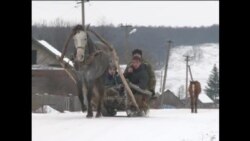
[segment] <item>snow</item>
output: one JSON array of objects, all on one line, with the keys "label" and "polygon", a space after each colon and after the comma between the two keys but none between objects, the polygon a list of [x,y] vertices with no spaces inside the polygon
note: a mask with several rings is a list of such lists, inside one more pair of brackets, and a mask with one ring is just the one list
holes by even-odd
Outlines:
[{"label": "snow", "polygon": [[127,65],[125,64],[126,65],[123,64],[121,65],[119,65],[121,69],[122,72],[124,72],[126,68]]},{"label": "snow", "polygon": [[46,70],[44,69],[49,70],[63,70],[63,68],[54,67],[45,65],[42,65],[38,64],[40,65],[35,64],[37,65],[32,65],[32,70]]},{"label": "snow", "polygon": [[[60,57],[61,56],[61,52],[57,50],[57,49],[52,46],[47,42],[43,40],[38,40],[38,42],[42,44],[44,46],[54,54],[55,54],[55,55]],[[66,57],[65,56],[63,60],[66,62],[68,62],[73,68],[73,62],[69,59]]]},{"label": "snow", "polygon": [[[205,103],[211,102],[212,100],[205,94],[204,90],[207,85],[207,83],[208,79],[214,65],[215,63],[218,69],[219,67],[219,46],[218,44],[210,43],[206,43],[208,44],[204,44],[198,45],[202,54],[200,60],[192,60],[189,62],[194,80],[198,80],[201,84],[202,90],[201,94],[199,96],[199,100],[200,100]],[[178,95],[178,89],[179,89],[181,85],[183,85],[185,90],[186,76],[186,64],[185,60],[184,55],[188,54],[193,55],[192,49],[193,51],[193,46],[180,46],[171,49],[167,73],[166,86],[166,90],[168,89],[174,92],[174,94]],[[162,70],[156,70],[155,72],[157,81],[156,84],[156,92],[160,92],[160,87],[161,73],[164,74],[164,68],[160,69]],[[189,81],[190,79],[190,74],[189,76]]]},{"label": "snow", "polygon": [[60,113],[60,112],[54,109],[48,105],[44,105],[44,106],[37,109],[36,112],[41,113]]},{"label": "snow", "polygon": [[138,30],[134,28],[135,29],[132,29],[129,33],[130,35],[136,32]]},{"label": "snow", "polygon": [[219,141],[219,109],[198,109],[198,114],[191,114],[190,109],[173,109],[155,110],[151,109],[148,117],[125,117],[125,112],[118,112],[118,117],[109,117],[93,118],[89,119],[85,117],[87,113],[75,112],[71,112],[56,114],[36,114],[32,113],[32,140],[35,141],[102,141],[151,141],[167,141],[165,140],[174,141]]}]

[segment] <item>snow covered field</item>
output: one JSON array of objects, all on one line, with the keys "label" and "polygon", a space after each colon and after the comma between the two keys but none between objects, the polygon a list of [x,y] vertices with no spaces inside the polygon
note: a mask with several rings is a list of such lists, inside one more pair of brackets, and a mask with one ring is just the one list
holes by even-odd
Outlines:
[{"label": "snow covered field", "polygon": [[36,114],[32,113],[32,141],[219,141],[219,109],[198,109],[198,114],[191,114],[189,109],[174,109],[154,110],[152,108],[148,117],[123,117],[126,116],[125,112],[118,112],[118,117],[109,117],[93,118],[89,119],[85,117],[87,113],[75,112],[58,113],[54,112],[46,114]]}]

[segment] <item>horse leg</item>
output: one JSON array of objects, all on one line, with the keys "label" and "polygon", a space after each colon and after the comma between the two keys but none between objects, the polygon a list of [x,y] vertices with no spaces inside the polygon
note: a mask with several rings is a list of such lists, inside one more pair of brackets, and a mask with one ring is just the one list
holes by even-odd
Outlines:
[{"label": "horse leg", "polygon": [[97,107],[96,111],[97,111],[96,113],[96,117],[101,117],[102,113],[101,111],[102,111],[103,102],[104,92],[104,87],[103,83],[104,85],[104,80],[106,75],[103,75],[103,76],[96,80],[95,83],[94,89],[97,90],[94,92],[96,92],[98,96]]},{"label": "horse leg", "polygon": [[194,102],[195,108],[195,113],[197,113],[197,106],[198,96],[196,94],[195,99],[195,104]]},{"label": "horse leg", "polygon": [[194,100],[193,102],[194,98],[193,100],[193,95],[192,92],[190,97],[191,101],[191,113],[195,112],[194,111]]},{"label": "horse leg", "polygon": [[102,84],[96,84],[99,86],[94,88],[98,91],[96,91],[99,97],[98,100],[97,106],[97,110],[96,117],[101,117],[101,111],[103,99],[104,92],[104,88]]},{"label": "horse leg", "polygon": [[77,87],[78,93],[78,97],[80,101],[81,107],[82,112],[85,112],[87,109],[85,105],[84,104],[83,90],[82,83],[81,81],[77,81]]},{"label": "horse leg", "polygon": [[93,114],[91,102],[93,94],[93,83],[90,82],[88,86],[87,95],[88,106],[87,115],[86,117],[93,117]]}]

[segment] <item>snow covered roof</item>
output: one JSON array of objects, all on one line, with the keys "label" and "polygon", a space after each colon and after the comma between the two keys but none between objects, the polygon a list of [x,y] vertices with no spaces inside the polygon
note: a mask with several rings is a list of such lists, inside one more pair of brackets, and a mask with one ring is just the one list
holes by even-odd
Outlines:
[{"label": "snow covered roof", "polygon": [[63,70],[63,68],[56,67],[44,65],[39,65],[41,64],[37,65],[36,63],[36,65],[32,65],[32,70],[46,70],[44,69],[49,70]]},{"label": "snow covered roof", "polygon": [[[38,40],[39,43],[43,45],[43,46],[47,48],[47,50],[48,50],[52,53],[57,56],[61,56],[61,52],[59,51],[54,47],[47,42],[43,40]],[[69,58],[65,57],[64,58],[63,60],[66,62],[68,62],[73,68],[73,63]]]},{"label": "snow covered roof", "polygon": [[[56,56],[61,56],[61,52],[59,51],[54,47],[47,42],[43,40],[38,40],[32,37],[32,41],[33,40],[39,44],[47,50]],[[73,63],[69,58],[65,57],[64,57],[63,61],[69,64],[69,65],[73,67]]]},{"label": "snow covered roof", "polygon": [[200,94],[199,96],[199,100],[203,103],[213,103],[213,101],[205,94]]}]

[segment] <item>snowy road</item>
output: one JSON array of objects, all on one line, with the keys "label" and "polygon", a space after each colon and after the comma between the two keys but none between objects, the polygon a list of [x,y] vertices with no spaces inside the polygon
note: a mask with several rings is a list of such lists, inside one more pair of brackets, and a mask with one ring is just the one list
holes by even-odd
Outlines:
[{"label": "snowy road", "polygon": [[152,108],[148,117],[136,117],[132,118],[122,117],[126,115],[124,112],[118,112],[118,117],[106,117],[89,119],[85,118],[86,113],[76,112],[59,113],[37,114],[32,113],[32,141],[219,141],[219,109],[198,109],[199,114],[191,114],[189,109],[176,109],[154,110]]}]

